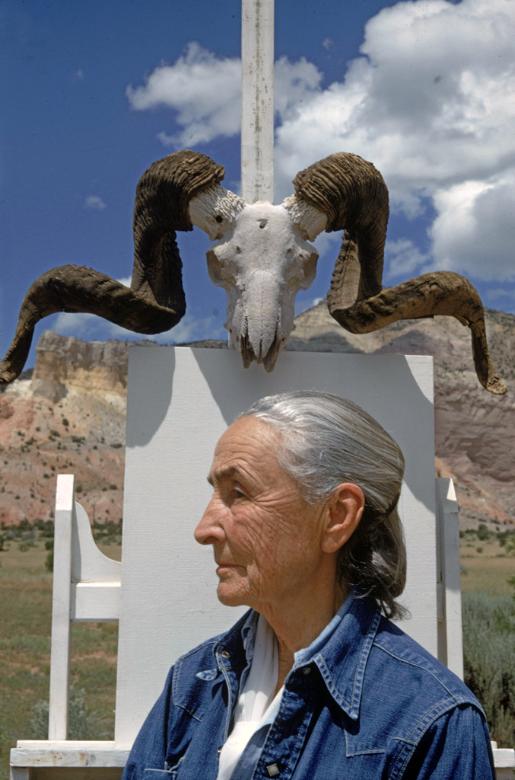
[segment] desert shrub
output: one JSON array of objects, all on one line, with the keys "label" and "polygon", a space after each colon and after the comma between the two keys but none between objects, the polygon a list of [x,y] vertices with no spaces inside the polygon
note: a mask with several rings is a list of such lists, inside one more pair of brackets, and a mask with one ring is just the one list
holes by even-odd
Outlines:
[{"label": "desert shrub", "polygon": [[505,550],[508,555],[514,555],[515,553],[515,533],[512,532],[511,534],[507,536],[505,547]]},{"label": "desert shrub", "polygon": [[44,545],[46,550],[47,550],[47,554],[45,558],[45,566],[46,570],[52,573],[54,565],[54,544],[52,540],[47,540]]},{"label": "desert shrub", "polygon": [[513,649],[515,638],[515,601],[509,596],[497,596],[474,592],[463,594],[463,634],[465,682],[477,696],[484,708],[492,737],[500,746],[511,747],[515,742],[515,668],[513,664]]},{"label": "desert shrub", "polygon": [[479,541],[485,541],[489,539],[490,537],[490,533],[485,523],[479,523],[477,531],[477,537]]},{"label": "desert shrub", "polygon": [[[73,740],[109,739],[109,732],[105,727],[98,713],[87,710],[85,700],[85,690],[72,688],[70,692],[68,715],[68,739]],[[41,700],[33,704],[29,729],[33,739],[47,739],[48,733],[48,723],[49,709],[47,700]]]},{"label": "desert shrub", "polygon": [[95,522],[93,524],[93,533],[94,537],[97,542],[103,542],[107,544],[121,544],[122,528],[120,522],[109,520],[103,523]]}]

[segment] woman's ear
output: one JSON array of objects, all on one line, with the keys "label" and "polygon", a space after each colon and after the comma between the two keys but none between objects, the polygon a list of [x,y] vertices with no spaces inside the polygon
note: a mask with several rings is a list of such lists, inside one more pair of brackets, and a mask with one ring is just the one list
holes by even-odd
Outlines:
[{"label": "woman's ear", "polygon": [[322,551],[328,553],[336,553],[350,538],[359,524],[364,510],[365,499],[362,489],[354,483],[342,483],[333,491],[326,504],[326,521],[322,543]]}]

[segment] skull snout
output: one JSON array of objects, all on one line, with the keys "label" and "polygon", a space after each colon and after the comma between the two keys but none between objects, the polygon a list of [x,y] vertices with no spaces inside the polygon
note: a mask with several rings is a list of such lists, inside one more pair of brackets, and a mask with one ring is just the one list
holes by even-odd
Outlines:
[{"label": "skull snout", "polygon": [[280,329],[282,317],[280,287],[277,277],[266,271],[255,271],[249,278],[245,289],[243,317],[241,321],[240,348],[244,364],[247,366],[253,361],[264,364],[266,370],[272,370],[284,340],[280,335]]}]

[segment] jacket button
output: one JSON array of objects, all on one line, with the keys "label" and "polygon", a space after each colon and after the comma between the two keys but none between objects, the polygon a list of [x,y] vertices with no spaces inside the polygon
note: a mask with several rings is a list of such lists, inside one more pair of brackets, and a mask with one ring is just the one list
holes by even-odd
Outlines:
[{"label": "jacket button", "polygon": [[278,777],[280,773],[279,767],[278,767],[277,763],[273,763],[265,767],[267,771],[269,777],[271,778]]},{"label": "jacket button", "polygon": [[312,667],[310,666],[305,666],[307,667],[303,667],[302,671],[303,675],[307,676],[307,675],[311,674],[312,670]]},{"label": "jacket button", "polygon": [[231,656],[230,652],[227,650],[222,650],[220,654],[221,656],[222,657],[226,659],[230,658]]}]

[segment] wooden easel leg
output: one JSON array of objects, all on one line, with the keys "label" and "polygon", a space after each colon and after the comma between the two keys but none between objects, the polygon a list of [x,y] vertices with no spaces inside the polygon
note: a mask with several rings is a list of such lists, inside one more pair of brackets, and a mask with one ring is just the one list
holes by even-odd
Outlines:
[{"label": "wooden easel leg", "polygon": [[10,767],[10,780],[30,780],[30,768],[24,767]]}]

